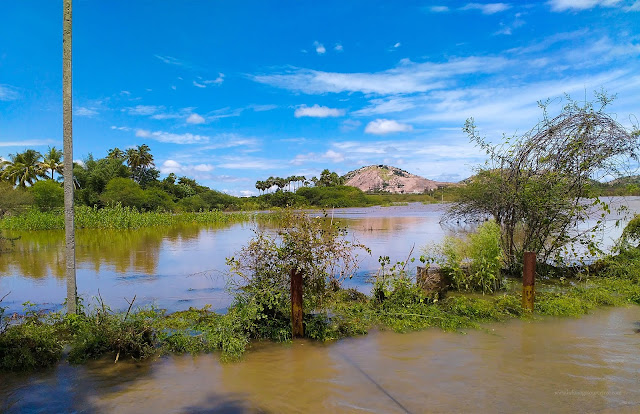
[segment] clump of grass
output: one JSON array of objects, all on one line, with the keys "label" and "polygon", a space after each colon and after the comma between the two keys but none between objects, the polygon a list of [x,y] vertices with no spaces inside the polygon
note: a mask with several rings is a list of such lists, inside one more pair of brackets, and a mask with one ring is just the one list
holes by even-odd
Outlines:
[{"label": "clump of grass", "polygon": [[[118,205],[101,208],[82,206],[75,206],[75,222],[76,228],[102,229],[136,229],[146,227],[163,227],[184,224],[212,224],[237,222],[249,220],[252,215],[243,212],[227,213],[216,211],[174,213],[168,212],[153,212],[139,211],[135,208]],[[64,216],[61,210],[49,211],[42,211],[35,209],[30,209],[24,213],[10,216],[0,219],[0,229],[15,230],[45,230],[64,229]]]}]

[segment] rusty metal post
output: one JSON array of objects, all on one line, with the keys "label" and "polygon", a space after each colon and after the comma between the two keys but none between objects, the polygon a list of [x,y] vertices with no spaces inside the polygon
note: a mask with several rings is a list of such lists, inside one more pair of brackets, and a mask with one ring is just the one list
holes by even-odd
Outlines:
[{"label": "rusty metal post", "polygon": [[525,252],[524,255],[523,278],[523,290],[522,305],[523,309],[532,312],[534,309],[535,289],[534,285],[535,281],[536,255],[535,252]]},{"label": "rusty metal post", "polygon": [[417,286],[423,288],[425,284],[425,281],[427,277],[427,269],[424,267],[417,266],[416,271],[416,282]]},{"label": "rusty metal post", "polygon": [[302,337],[304,336],[303,317],[303,271],[296,271],[295,268],[290,270],[291,288],[291,312],[292,334],[292,338]]}]

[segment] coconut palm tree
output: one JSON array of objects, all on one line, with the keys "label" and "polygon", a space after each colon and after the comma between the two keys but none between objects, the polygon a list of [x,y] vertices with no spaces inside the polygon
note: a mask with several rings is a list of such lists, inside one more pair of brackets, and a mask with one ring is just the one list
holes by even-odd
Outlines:
[{"label": "coconut palm tree", "polygon": [[28,185],[30,186],[39,178],[46,177],[46,176],[40,165],[41,154],[33,149],[29,149],[24,152],[10,155],[10,161],[3,161],[4,168],[2,171],[2,179],[8,181],[12,184],[24,188]]},{"label": "coconut palm tree", "polygon": [[54,178],[54,173],[63,174],[63,152],[59,150],[54,147],[49,147],[48,152],[43,155],[43,160],[40,164],[41,169],[45,171],[51,171],[51,180],[55,179]]},{"label": "coconut palm tree", "polygon": [[108,154],[107,157],[109,159],[125,159],[125,152],[123,151],[117,147],[108,150]]}]

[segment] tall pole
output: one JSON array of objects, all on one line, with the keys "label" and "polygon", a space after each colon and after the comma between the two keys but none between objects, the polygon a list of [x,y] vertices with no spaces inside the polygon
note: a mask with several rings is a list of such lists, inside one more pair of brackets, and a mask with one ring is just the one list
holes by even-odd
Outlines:
[{"label": "tall pole", "polygon": [[74,218],[73,154],[72,135],[72,0],[63,0],[63,152],[64,158],[63,167],[64,187],[65,243],[66,276],[67,282],[67,314],[77,314],[77,297],[76,274]]}]

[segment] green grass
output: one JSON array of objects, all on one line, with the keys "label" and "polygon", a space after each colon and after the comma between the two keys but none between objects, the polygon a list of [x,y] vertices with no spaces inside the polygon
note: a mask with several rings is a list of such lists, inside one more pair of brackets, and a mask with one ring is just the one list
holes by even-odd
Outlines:
[{"label": "green grass", "polygon": [[[181,224],[210,224],[236,222],[250,220],[251,214],[242,212],[226,213],[214,211],[191,213],[149,212],[142,212],[133,208],[118,205],[111,207],[106,207],[101,209],[82,206],[75,206],[75,228],[104,229],[134,229],[146,227],[163,227]],[[62,211],[50,211],[44,212],[32,209],[22,214],[10,216],[0,219],[0,229],[13,230],[45,230],[64,229],[64,216]]]}]

